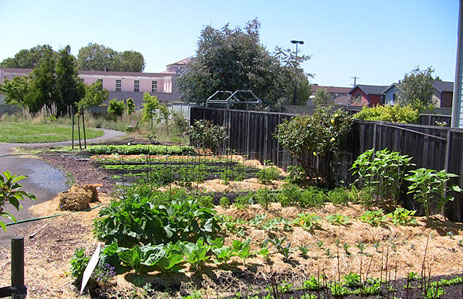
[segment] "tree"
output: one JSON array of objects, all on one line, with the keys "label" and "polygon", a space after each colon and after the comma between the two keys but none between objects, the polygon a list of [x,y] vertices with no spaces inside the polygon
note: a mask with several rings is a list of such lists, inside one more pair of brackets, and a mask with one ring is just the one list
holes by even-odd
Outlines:
[{"label": "tree", "polygon": [[41,59],[51,53],[55,57],[57,54],[50,45],[39,45],[30,49],[24,49],[15,54],[14,58],[7,58],[0,63],[0,67],[9,68],[34,68],[38,66]]},{"label": "tree", "polygon": [[94,43],[89,43],[87,47],[82,47],[79,51],[77,61],[78,59],[78,68],[81,70],[110,71],[119,71],[142,72],[145,66],[145,61],[143,56],[141,53],[134,51],[125,51],[120,53],[108,47]]},{"label": "tree", "polygon": [[143,71],[145,67],[145,61],[143,56],[141,53],[134,51],[125,51],[121,53],[118,53],[115,67],[117,68],[117,71],[138,72],[143,72]]},{"label": "tree", "polygon": [[148,93],[146,92],[144,93],[143,102],[144,100],[143,109],[143,120],[149,120],[150,122],[150,128],[153,128],[153,123],[155,119],[156,115],[156,110],[159,109],[159,101],[156,96],[152,96]]},{"label": "tree", "polygon": [[24,100],[26,95],[29,91],[31,78],[28,76],[19,76],[12,79],[13,80],[5,79],[4,83],[0,85],[0,91],[5,97],[5,103],[12,105],[24,106],[25,104]]},{"label": "tree", "polygon": [[108,109],[108,113],[115,116],[122,116],[125,108],[125,105],[123,101],[119,101],[119,100],[115,98],[111,100],[110,99]]},{"label": "tree", "polygon": [[84,109],[90,106],[98,106],[102,104],[107,99],[109,95],[109,91],[104,88],[103,88],[102,82],[97,80],[90,85],[85,85],[85,94],[83,98],[80,100],[78,106]]},{"label": "tree", "polygon": [[289,99],[294,93],[294,83],[298,91],[301,85],[306,94],[308,85],[307,76],[299,69],[299,62],[308,58],[302,55],[296,60],[292,52],[283,51],[277,55],[271,55],[260,42],[259,37],[260,23],[256,20],[252,20],[243,28],[230,29],[228,25],[219,30],[207,25],[201,33],[195,57],[178,80],[178,84],[183,100],[189,102],[204,103],[207,98],[217,90],[226,90],[231,91],[249,89],[263,100],[263,105],[273,107]]},{"label": "tree", "polygon": [[59,51],[58,60],[56,66],[56,95],[57,97],[55,101],[57,108],[58,114],[64,114],[68,106],[70,105],[74,106],[85,94],[85,88],[82,79],[79,78],[76,66],[76,58],[70,54],[71,49],[70,46],[66,46],[65,48]]},{"label": "tree", "polygon": [[405,74],[404,78],[399,83],[397,87],[398,95],[398,103],[403,106],[410,105],[416,107],[420,107],[429,106],[433,104],[432,99],[433,90],[432,81],[433,79],[432,74],[434,70],[430,67],[424,70],[420,70],[418,66],[409,73]]},{"label": "tree", "polygon": [[159,106],[160,114],[161,118],[165,121],[166,130],[166,134],[168,135],[168,131],[169,121],[170,112],[166,105],[161,105]]},{"label": "tree", "polygon": [[39,111],[43,106],[51,107],[56,97],[55,63],[54,55],[49,51],[40,61],[37,67],[32,71],[31,75],[32,79],[30,89],[26,95],[24,99],[24,103],[29,107],[31,113],[35,113]]},{"label": "tree", "polygon": [[315,98],[313,100],[313,104],[318,107],[319,106],[328,104],[328,100],[332,97],[331,96],[325,88],[321,87],[322,88],[318,88],[315,94]]},{"label": "tree", "polygon": [[135,106],[133,98],[128,98],[126,101],[127,110],[127,114],[130,115],[135,111]]}]

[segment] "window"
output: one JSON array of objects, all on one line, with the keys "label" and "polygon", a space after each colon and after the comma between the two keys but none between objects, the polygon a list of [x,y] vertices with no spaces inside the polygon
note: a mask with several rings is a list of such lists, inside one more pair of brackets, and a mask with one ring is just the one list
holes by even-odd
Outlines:
[{"label": "window", "polygon": [[158,82],[156,81],[152,81],[152,92],[157,92],[157,87],[158,89],[157,85],[158,87]]},{"label": "window", "polygon": [[134,92],[139,92],[139,80],[134,80]]},{"label": "window", "polygon": [[115,85],[116,91],[119,91],[120,93],[121,89],[121,80],[116,80],[116,87]]}]

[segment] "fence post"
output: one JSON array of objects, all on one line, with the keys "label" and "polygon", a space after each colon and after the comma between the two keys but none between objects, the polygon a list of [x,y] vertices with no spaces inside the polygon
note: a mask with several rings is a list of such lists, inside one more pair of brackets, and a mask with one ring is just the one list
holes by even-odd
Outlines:
[{"label": "fence post", "polygon": [[12,287],[17,289],[17,293],[12,295],[12,299],[21,299],[26,297],[27,293],[27,289],[24,284],[24,239],[21,237],[13,237],[11,240],[11,281]]},{"label": "fence post", "polygon": [[[445,172],[447,173],[449,172],[450,160],[450,150],[451,136],[451,132],[450,127],[447,131],[446,142],[445,161]],[[445,198],[447,195],[447,181],[445,181],[444,184],[444,190],[442,196]],[[441,214],[445,216],[444,211],[445,213],[445,207],[442,207],[441,210]]]}]

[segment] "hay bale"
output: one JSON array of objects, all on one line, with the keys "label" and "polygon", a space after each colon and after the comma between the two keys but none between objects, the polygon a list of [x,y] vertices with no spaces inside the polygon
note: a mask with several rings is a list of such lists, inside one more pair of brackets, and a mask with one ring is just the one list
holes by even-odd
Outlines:
[{"label": "hay bale", "polygon": [[62,210],[79,211],[84,210],[90,208],[89,202],[93,202],[98,201],[98,193],[97,189],[98,185],[88,184],[90,185],[76,185],[72,186],[68,192],[63,192],[58,195],[59,201],[59,209]]}]

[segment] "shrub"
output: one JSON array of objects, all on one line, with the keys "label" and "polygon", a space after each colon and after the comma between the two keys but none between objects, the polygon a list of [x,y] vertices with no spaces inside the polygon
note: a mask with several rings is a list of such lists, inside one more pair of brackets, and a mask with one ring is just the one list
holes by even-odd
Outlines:
[{"label": "shrub", "polygon": [[329,107],[319,107],[313,116],[305,115],[301,115],[294,118],[290,121],[286,120],[277,127],[276,137],[282,146],[287,149],[292,157],[297,161],[298,165],[302,167],[309,182],[322,186],[334,187],[334,177],[333,162],[336,156],[340,151],[344,139],[350,131],[350,119],[347,112],[339,110],[333,112]]},{"label": "shrub", "polygon": [[293,203],[298,202],[301,195],[302,189],[297,186],[298,185],[290,184],[285,184],[281,186],[281,191],[278,195],[278,203],[279,201],[283,208],[284,207],[288,206]]},{"label": "shrub", "polygon": [[300,200],[299,200],[301,207],[317,207],[322,206],[325,202],[327,197],[323,190],[319,188],[312,186],[304,190],[301,194]]},{"label": "shrub", "polygon": [[272,182],[272,180],[277,180],[279,177],[281,173],[281,172],[278,168],[274,166],[269,166],[271,167],[263,167],[265,168],[259,170],[258,175],[258,179],[260,183],[265,184],[271,184]]},{"label": "shrub", "polygon": [[127,114],[130,115],[135,111],[135,106],[133,98],[128,98],[126,101],[127,110]]},{"label": "shrub", "polygon": [[378,104],[377,106],[371,107],[364,106],[359,113],[354,114],[353,118],[361,120],[374,121],[384,121],[402,123],[418,123],[419,117],[419,113],[418,109],[414,109],[411,105],[406,106],[394,105],[395,106],[387,105],[383,106]]},{"label": "shrub", "polygon": [[[9,203],[14,206],[15,209],[19,210],[21,207],[19,200],[24,200],[25,196],[26,197],[32,200],[36,200],[36,197],[32,194],[28,192],[21,190],[22,186],[17,182],[28,177],[24,176],[20,176],[12,175],[9,171],[5,171],[2,175],[0,172],[0,216],[10,219],[16,222],[15,218],[12,214],[8,212],[3,210],[3,204]],[[5,232],[6,230],[6,225],[0,220],[0,225]]]},{"label": "shrub", "polygon": [[220,198],[219,203],[221,207],[225,208],[229,208],[230,206],[230,201],[228,197],[227,197],[224,196]]},{"label": "shrub", "polygon": [[108,112],[109,114],[117,116],[122,116],[125,108],[125,105],[123,101],[119,101],[118,99],[113,99],[109,101]]},{"label": "shrub", "polygon": [[190,137],[192,144],[198,147],[211,150],[216,155],[220,150],[224,148],[225,143],[228,139],[228,133],[226,128],[222,126],[215,125],[211,122],[207,120],[198,120],[194,122],[194,125],[190,129]]},{"label": "shrub", "polygon": [[332,190],[328,192],[327,196],[327,200],[331,202],[336,205],[348,205],[348,202],[353,200],[350,194],[345,188],[340,187]]}]

